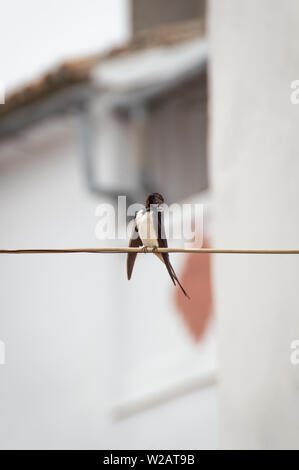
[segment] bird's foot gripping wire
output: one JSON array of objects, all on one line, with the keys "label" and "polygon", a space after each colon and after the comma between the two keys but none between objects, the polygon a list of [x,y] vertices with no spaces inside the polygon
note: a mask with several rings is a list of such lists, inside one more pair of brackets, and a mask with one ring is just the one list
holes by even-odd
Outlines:
[{"label": "bird's foot gripping wire", "polygon": [[153,253],[157,252],[158,247],[147,246],[143,246],[142,249],[143,252],[146,253],[152,252]]}]

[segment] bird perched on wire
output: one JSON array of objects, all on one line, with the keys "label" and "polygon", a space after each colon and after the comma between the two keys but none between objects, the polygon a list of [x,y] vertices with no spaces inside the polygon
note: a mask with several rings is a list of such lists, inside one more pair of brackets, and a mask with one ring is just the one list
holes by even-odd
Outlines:
[{"label": "bird perched on wire", "polygon": [[[153,248],[153,251],[158,248],[168,248],[167,240],[165,235],[163,219],[162,215],[164,199],[162,195],[158,193],[151,193],[146,200],[145,208],[136,212],[129,247],[138,247],[142,246],[146,249],[148,247]],[[177,283],[186,297],[190,298],[180,282],[170,262],[169,255],[168,253],[153,253],[165,264],[171,279],[175,285]],[[130,281],[137,253],[128,253],[127,258],[127,275],[128,279]]]}]

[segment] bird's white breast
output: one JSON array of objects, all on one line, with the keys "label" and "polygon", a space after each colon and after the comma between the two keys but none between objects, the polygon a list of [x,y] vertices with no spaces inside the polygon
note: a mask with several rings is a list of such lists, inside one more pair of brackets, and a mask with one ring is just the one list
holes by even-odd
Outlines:
[{"label": "bird's white breast", "polygon": [[154,215],[153,211],[148,211],[140,210],[136,215],[136,223],[139,235],[142,241],[144,246],[154,247],[158,247],[157,233],[156,233],[154,221]]}]

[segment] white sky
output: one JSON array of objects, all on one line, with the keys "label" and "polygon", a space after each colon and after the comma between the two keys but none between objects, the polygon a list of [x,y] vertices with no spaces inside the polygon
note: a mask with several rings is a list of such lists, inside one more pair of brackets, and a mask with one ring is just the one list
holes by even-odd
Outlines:
[{"label": "white sky", "polygon": [[122,42],[128,37],[130,28],[129,19],[129,0],[0,0],[1,11],[0,30],[0,82],[3,82],[7,91],[37,76],[60,61],[103,50]]}]

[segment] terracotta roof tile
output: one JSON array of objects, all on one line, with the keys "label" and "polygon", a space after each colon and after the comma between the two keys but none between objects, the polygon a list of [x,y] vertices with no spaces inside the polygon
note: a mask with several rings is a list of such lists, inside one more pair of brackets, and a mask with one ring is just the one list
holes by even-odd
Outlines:
[{"label": "terracotta roof tile", "polygon": [[65,62],[42,76],[37,80],[33,81],[17,90],[7,96],[5,104],[0,106],[0,118],[22,107],[40,100],[66,88],[72,85],[89,81],[92,68],[103,61],[127,55],[150,48],[165,46],[169,46],[196,38],[204,35],[204,22],[196,20],[150,30],[141,32],[123,46],[115,48],[103,54],[95,55]]}]

